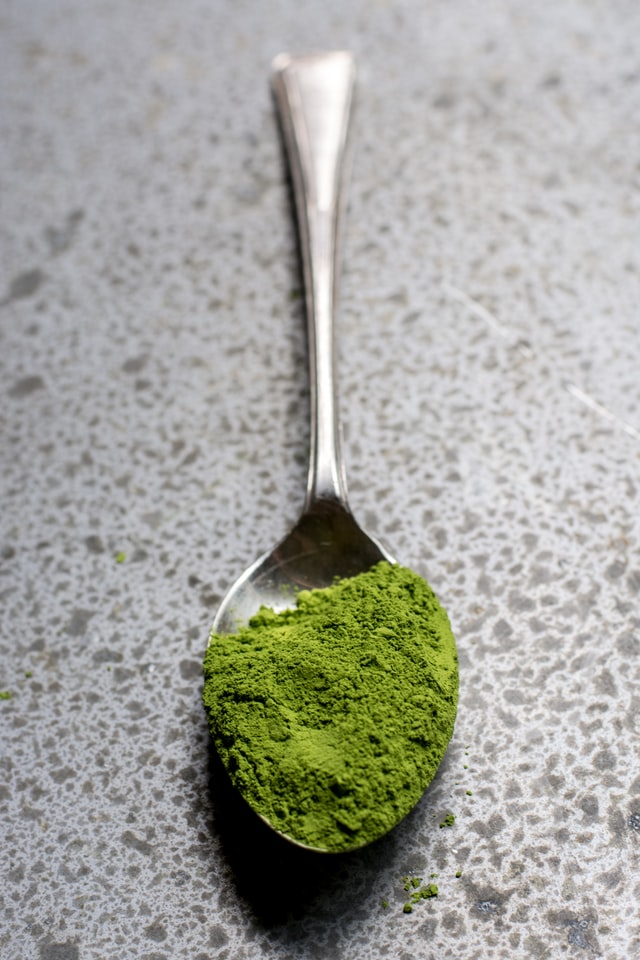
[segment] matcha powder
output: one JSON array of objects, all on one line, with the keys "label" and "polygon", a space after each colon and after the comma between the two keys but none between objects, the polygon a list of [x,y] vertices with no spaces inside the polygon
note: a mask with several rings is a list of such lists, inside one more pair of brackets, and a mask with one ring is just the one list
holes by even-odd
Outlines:
[{"label": "matcha powder", "polygon": [[338,852],[362,846],[394,827],[412,808],[434,776],[452,734],[456,713],[458,677],[456,649],[448,618],[428,584],[411,570],[383,561],[366,572],[322,590],[300,592],[295,608],[277,614],[265,607],[234,635],[212,634],[205,658],[203,699],[215,746],[235,786],[252,806],[279,831],[305,846]]}]

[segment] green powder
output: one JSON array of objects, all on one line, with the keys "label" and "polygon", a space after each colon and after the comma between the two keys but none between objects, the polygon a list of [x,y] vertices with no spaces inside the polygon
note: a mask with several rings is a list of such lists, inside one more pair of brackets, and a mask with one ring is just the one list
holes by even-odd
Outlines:
[{"label": "green powder", "polygon": [[[439,895],[439,889],[437,884],[433,883],[423,886],[421,877],[415,877],[403,876],[403,889],[410,894],[409,899],[403,904],[403,913],[409,913],[413,912],[413,907],[421,901],[430,899]],[[432,880],[437,878],[437,873],[430,874]]]},{"label": "green powder", "polygon": [[305,846],[337,852],[360,847],[388,831],[410,811],[432,779],[443,756],[454,727],[458,685],[457,653],[448,618],[428,584],[411,570],[384,561],[364,573],[323,590],[301,591],[295,608],[277,614],[263,607],[245,628],[232,635],[212,634],[204,662],[204,701],[215,746],[236,788],[277,830]]}]

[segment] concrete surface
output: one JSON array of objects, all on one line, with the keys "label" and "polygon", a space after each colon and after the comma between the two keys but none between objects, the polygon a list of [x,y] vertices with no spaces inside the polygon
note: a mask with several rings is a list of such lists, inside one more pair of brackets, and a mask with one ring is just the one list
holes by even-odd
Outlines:
[{"label": "concrete surface", "polygon": [[[640,957],[640,480],[639,7],[633,0],[329,2],[5,0],[0,9],[2,550],[0,689],[12,695],[0,702],[1,952],[3,960],[416,959]],[[430,580],[451,614],[461,656],[461,700],[455,736],[439,775],[413,814],[391,835],[358,855],[329,861],[297,856],[262,834],[229,793],[211,754],[200,698],[200,663],[210,622],[224,587],[292,523],[302,503],[308,438],[305,347],[294,234],[281,149],[268,86],[269,61],[280,50],[351,47],[360,68],[339,322],[341,401],[352,505],[359,519]],[[434,874],[441,894],[404,915],[403,877]],[[438,827],[448,810],[457,815],[453,828]]]}]

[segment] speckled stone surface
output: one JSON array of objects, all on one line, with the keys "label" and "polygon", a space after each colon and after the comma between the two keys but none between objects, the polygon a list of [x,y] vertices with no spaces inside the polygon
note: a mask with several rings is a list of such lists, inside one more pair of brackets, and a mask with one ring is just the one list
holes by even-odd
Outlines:
[{"label": "speckled stone surface", "polygon": [[[640,255],[639,5],[633,0],[330,2],[6,1],[0,11],[0,178],[1,592],[0,738],[0,953],[4,960],[292,960],[630,958],[640,956]],[[289,527],[302,504],[308,439],[305,346],[294,230],[268,80],[270,59],[279,51],[351,47],[360,68],[339,322],[341,401],[352,506],[358,518],[431,582],[449,611],[460,646],[461,700],[455,736],[437,778],[412,815],[380,843],[344,859],[308,859],[265,836],[230,795],[210,751],[200,696],[200,662],[214,610],[226,585]],[[404,915],[403,876],[435,875],[440,894]],[[457,816],[453,827],[438,827],[449,810]]]}]

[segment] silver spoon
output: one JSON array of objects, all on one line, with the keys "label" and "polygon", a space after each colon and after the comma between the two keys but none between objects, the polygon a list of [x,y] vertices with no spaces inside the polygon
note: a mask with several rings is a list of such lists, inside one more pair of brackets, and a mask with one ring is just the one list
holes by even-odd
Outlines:
[{"label": "silver spoon", "polygon": [[[306,500],[303,512],[294,527],[273,550],[257,559],[234,583],[223,598],[212,627],[209,643],[216,643],[216,634],[236,633],[263,605],[279,611],[294,605],[296,593],[302,589],[326,588],[339,579],[363,573],[382,560],[396,562],[384,548],[357,525],[348,505],[345,471],[341,453],[337,400],[334,375],[334,319],[337,285],[336,257],[341,213],[341,186],[355,73],[353,56],[345,51],[299,57],[281,54],[273,62],[273,88],[282,123],[287,154],[292,175],[302,257],[307,309],[311,398],[311,438]],[[254,810],[265,823],[296,846],[319,852],[330,852],[327,848],[310,847],[283,833],[258,811]]]},{"label": "silver spoon", "polygon": [[349,508],[344,466],[342,461],[334,370],[334,317],[337,287],[336,256],[340,226],[342,178],[355,71],[352,54],[343,51],[304,56],[279,55],[273,62],[273,88],[282,123],[293,184],[303,265],[308,325],[311,399],[311,439],[306,501],[301,518],[273,551],[258,558],[236,581],[223,598],[213,624],[212,633],[234,633],[264,605],[279,611],[289,606],[297,590],[328,587],[338,578],[350,577],[365,571],[381,560],[394,561],[385,549],[359,527]]}]

